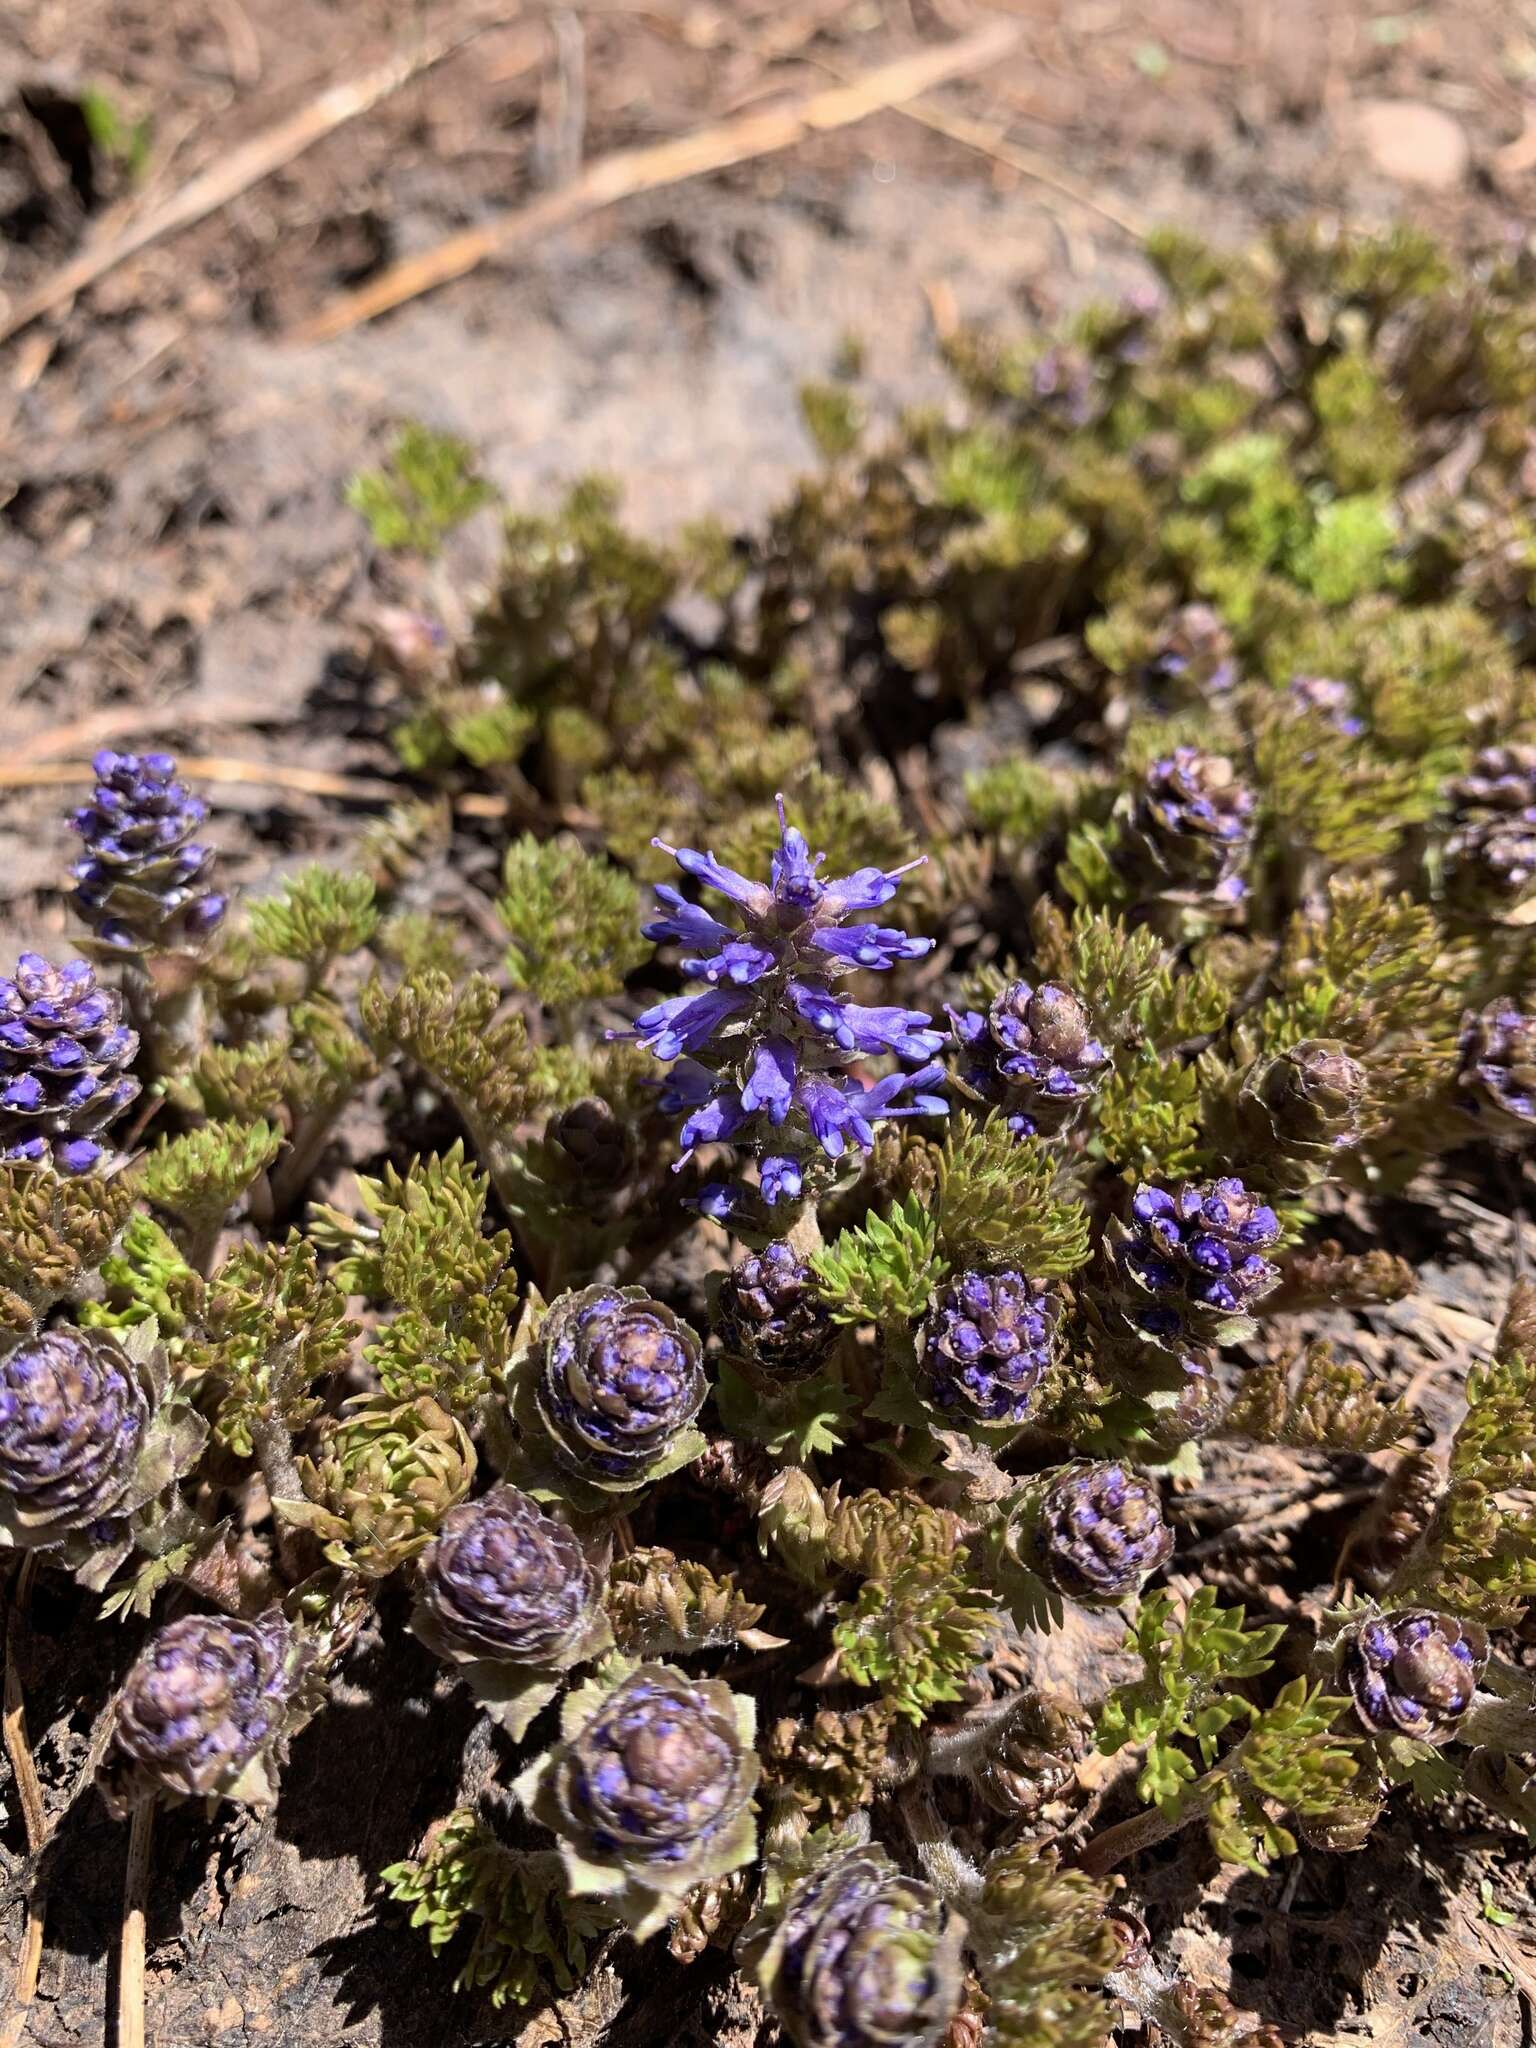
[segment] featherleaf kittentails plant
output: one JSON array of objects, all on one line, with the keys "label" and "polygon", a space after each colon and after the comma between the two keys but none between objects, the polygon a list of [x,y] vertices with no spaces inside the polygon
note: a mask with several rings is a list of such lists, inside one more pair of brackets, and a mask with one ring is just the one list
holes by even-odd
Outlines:
[{"label": "featherleaf kittentails plant", "polygon": [[[607,484],[509,519],[487,588],[455,589],[441,543],[488,496],[467,447],[416,429],[354,493],[390,559],[366,685],[411,782],[351,847],[226,896],[210,850],[236,833],[157,751],[104,755],[58,860],[89,961],[26,954],[0,988],[0,1525],[19,1601],[48,1583],[46,1699],[104,1708],[103,1662],[127,1674],[102,1728],[102,1790],[135,1832],[168,1800],[269,1802],[298,1724],[315,1829],[362,1828],[320,1757],[367,1712],[409,1727],[409,1816],[376,1898],[386,1934],[412,1920],[468,1995],[566,2003],[534,2025],[614,2048],[631,2024],[708,2032],[732,1960],[794,2048],[1100,2048],[1119,2014],[1186,2047],[1242,2040],[1220,1928],[1181,1924],[1211,1852],[1240,1870],[1352,1852],[1384,1918],[1408,1815],[1452,1876],[1531,1823],[1536,1707],[1522,1649],[1536,1592],[1536,1306],[1512,1238],[1536,1127],[1536,670],[1529,616],[1536,344],[1527,256],[1504,253],[1462,274],[1408,232],[1374,242],[1291,228],[1255,261],[1152,236],[1156,288],[1041,337],[947,336],[956,402],[890,420],[848,381],[808,402],[825,463],[752,530],[631,534]],[[1297,2036],[1336,2029],[1309,1972],[1271,1971],[1252,1994]],[[6,1624],[25,1692],[28,1632]]]}]

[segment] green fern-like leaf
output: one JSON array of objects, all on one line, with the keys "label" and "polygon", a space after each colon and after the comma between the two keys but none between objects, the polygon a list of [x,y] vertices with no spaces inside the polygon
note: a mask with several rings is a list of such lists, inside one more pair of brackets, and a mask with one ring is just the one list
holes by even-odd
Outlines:
[{"label": "green fern-like leaf", "polygon": [[1091,1249],[1088,1216],[1083,1204],[1061,1191],[1060,1168],[1050,1148],[1033,1139],[1016,1137],[1003,1116],[995,1115],[982,1122],[963,1117],[951,1118],[938,1172],[938,1240],[940,1252],[952,1268],[1003,1262],[1044,1278],[1069,1274],[1084,1265]]},{"label": "green fern-like leaf", "polygon": [[475,474],[475,454],[467,442],[415,422],[402,425],[386,461],[379,469],[357,473],[347,485],[346,502],[366,520],[376,547],[407,550],[429,557],[438,554],[447,535],[495,497],[491,486]]},{"label": "green fern-like leaf", "polygon": [[587,853],[571,838],[540,842],[528,834],[508,847],[503,869],[503,892],[496,905],[511,940],[505,963],[511,982],[551,1007],[617,991],[627,974],[649,956],[652,947],[640,934],[640,893],[630,877],[600,856]]},{"label": "green fern-like leaf", "polygon": [[820,1292],[834,1320],[843,1323],[905,1323],[924,1313],[931,1293],[950,1269],[937,1248],[938,1222],[914,1193],[894,1206],[887,1217],[872,1215],[860,1226],[843,1231],[833,1243],[814,1254],[812,1266]]}]

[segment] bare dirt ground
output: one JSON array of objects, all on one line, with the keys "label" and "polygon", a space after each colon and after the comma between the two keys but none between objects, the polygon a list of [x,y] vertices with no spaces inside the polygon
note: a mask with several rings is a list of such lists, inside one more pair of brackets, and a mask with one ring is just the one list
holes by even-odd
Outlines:
[{"label": "bare dirt ground", "polygon": [[[460,47],[204,220],[159,242],[0,347],[0,680],[11,791],[0,810],[0,914],[35,937],[57,924],[53,787],[13,786],[115,734],[356,775],[376,765],[351,663],[369,556],[341,488],[405,414],[465,432],[515,501],[547,500],[560,479],[597,467],[622,476],[633,516],[661,528],[706,508],[740,520],[760,512],[809,455],[794,401],[798,382],[827,371],[846,332],[865,338],[872,384],[896,401],[939,392],[932,308],[1019,318],[1137,275],[1135,236],[1018,163],[1086,192],[1129,222],[1171,220],[1232,239],[1270,219],[1325,208],[1361,220],[1402,214],[1463,239],[1519,235],[1536,183],[1536,8],[1506,0],[1246,0],[1217,10],[1186,0],[628,0],[544,11],[486,0],[25,0],[0,15],[0,321],[68,259],[137,219],[334,84],[438,39]],[[715,176],[635,197],[328,344],[301,345],[294,331],[337,295],[455,231],[568,182],[582,164],[780,103],[1001,17],[1019,26],[1011,55],[910,105]],[[310,846],[347,827],[345,811],[254,783],[224,786],[266,845]],[[92,148],[81,101],[94,92],[122,134],[116,149]],[[467,543],[490,550],[489,517]]]},{"label": "bare dirt ground", "polygon": [[[808,461],[795,386],[829,370],[848,331],[864,337],[871,385],[896,402],[940,394],[935,317],[1033,317],[1139,274],[1135,223],[1172,220],[1224,240],[1318,209],[1358,221],[1407,217],[1467,244],[1525,235],[1536,194],[1536,5],[1527,0],[991,0],[620,0],[553,10],[438,0],[16,0],[0,18],[0,326],[69,259],[113,236],[335,84],[432,39],[459,40],[450,54],[198,223],[159,241],[0,345],[0,916],[9,945],[64,933],[56,820],[71,765],[104,740],[165,741],[236,765],[219,789],[237,874],[346,842],[392,761],[361,647],[373,565],[342,486],[408,415],[466,434],[514,502],[536,503],[592,467],[621,476],[636,520],[661,529],[704,510],[746,522]],[[376,1918],[371,1873],[412,1851],[443,1793],[417,1766],[425,1719],[464,1718],[423,1659],[407,1712],[370,1703],[367,1666],[299,1751],[275,1827],[174,1816],[163,1829],[150,1938],[157,2045],[343,2042],[421,2048],[519,2039],[525,2020],[452,1998],[397,1912]],[[1211,1873],[1192,1923],[1221,1926],[1257,1988],[1329,1977],[1377,1986],[1369,2009],[1341,1993],[1317,2042],[1430,2040],[1447,2048],[1511,2048],[1531,2038],[1530,1959],[1511,1932],[1476,1917],[1404,1826],[1365,1862],[1309,1862],[1299,1889]],[[324,344],[295,337],[333,299],[464,227],[568,185],[585,165],[811,92],[1003,17],[1020,28],[1010,55],[911,104],[725,172],[631,198]],[[100,2041],[121,1873],[119,1831],[95,1817],[50,1909],[50,1947],[27,2048]],[[45,1769],[65,1779],[83,1759],[89,1725],[72,1711],[47,1599],[39,1597],[33,1671]],[[622,2043],[753,2038],[714,1960],[699,1964],[691,2010],[627,2013]],[[581,2036],[581,2011],[534,2021],[529,2044]],[[285,770],[336,775],[353,799],[305,795]],[[113,146],[93,145],[84,113],[93,91],[118,130]],[[15,1919],[15,1815],[7,1816],[5,1917]],[[468,564],[490,559],[489,516],[463,537]],[[599,1971],[581,1993],[597,2018],[611,1987]]]}]

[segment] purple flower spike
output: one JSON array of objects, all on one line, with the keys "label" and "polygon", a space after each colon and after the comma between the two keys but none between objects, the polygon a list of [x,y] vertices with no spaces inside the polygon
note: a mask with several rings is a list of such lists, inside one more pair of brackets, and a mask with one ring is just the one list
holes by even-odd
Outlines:
[{"label": "purple flower spike", "polygon": [[0,1163],[51,1164],[59,1172],[72,1175],[90,1171],[105,1155],[101,1135],[139,1095],[140,1083],[125,1071],[138,1051],[138,1035],[123,1025],[121,997],[97,987],[93,969],[82,960],[55,967],[36,954],[23,954],[12,979],[0,979]]},{"label": "purple flower spike", "polygon": [[[685,1154],[700,1143],[731,1142],[762,1154],[761,1191],[767,1204],[799,1199],[807,1157],[817,1148],[830,1159],[873,1145],[873,1122],[887,1116],[945,1114],[947,1105],[936,1091],[944,1072],[934,1059],[946,1041],[925,1011],[852,1002],[840,991],[841,978],[852,972],[882,972],[929,951],[933,942],[881,924],[843,922],[888,902],[915,861],[893,870],[866,868],[844,878],[823,879],[822,864],[779,801],[780,836],[767,883],[751,880],[707,853],[661,845],[685,872],[727,900],[723,914],[691,904],[670,884],[656,889],[658,912],[644,928],[647,936],[686,948],[681,966],[706,989],[665,999],[642,1012],[629,1034],[662,1059],[677,1062],[661,1094],[662,1109],[682,1116]],[[894,1057],[921,1063],[920,1075],[885,1075],[871,1084],[846,1072],[857,1059]]]},{"label": "purple flower spike", "polygon": [[207,818],[207,805],[176,780],[176,759],[167,753],[123,754],[104,749],[92,762],[98,781],[91,798],[68,821],[85,843],[84,857],[73,866],[76,907],[93,929],[97,946],[117,953],[198,953],[223,918],[227,899],[207,887],[215,859],[214,851],[192,837]]}]

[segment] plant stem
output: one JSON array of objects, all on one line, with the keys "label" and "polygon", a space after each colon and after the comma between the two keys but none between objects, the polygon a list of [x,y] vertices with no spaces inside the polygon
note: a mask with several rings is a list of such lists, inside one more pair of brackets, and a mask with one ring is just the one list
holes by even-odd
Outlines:
[{"label": "plant stem", "polygon": [[1094,1835],[1077,1858],[1077,1866],[1090,1876],[1102,1876],[1128,1857],[1140,1853],[1171,1837],[1206,1813],[1226,1773],[1217,1768],[1195,1782],[1176,1813],[1169,1815],[1154,1806]]},{"label": "plant stem", "polygon": [[252,1420],[251,1440],[273,1510],[274,1541],[283,1570],[295,1581],[305,1575],[302,1547],[303,1532],[288,1524],[277,1511],[278,1500],[303,1500],[306,1496],[294,1456],[291,1436],[286,1425],[272,1417],[263,1416]]},{"label": "plant stem", "polygon": [[[13,1583],[6,1624],[4,1676],[4,1741],[23,1818],[29,1857],[36,1859],[45,1844],[48,1831],[44,1805],[27,1734],[17,1652],[36,1569],[36,1552],[27,1552]],[[43,1888],[36,1884],[27,1898],[25,1924],[17,1955],[12,1994],[12,2011],[0,2036],[0,2048],[14,2048],[25,2028],[28,2010],[35,1995],[42,1956],[46,1904]]]},{"label": "plant stem", "polygon": [[133,1810],[123,1897],[123,1911],[119,1957],[116,2048],[145,2048],[145,1923],[150,1874],[155,1802],[151,1797],[140,1802]]}]

